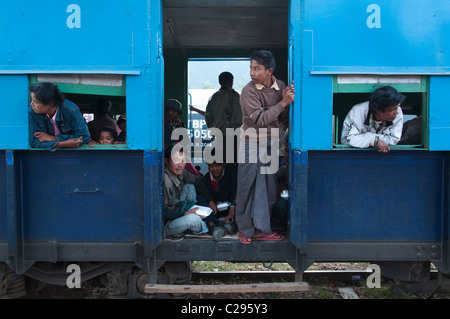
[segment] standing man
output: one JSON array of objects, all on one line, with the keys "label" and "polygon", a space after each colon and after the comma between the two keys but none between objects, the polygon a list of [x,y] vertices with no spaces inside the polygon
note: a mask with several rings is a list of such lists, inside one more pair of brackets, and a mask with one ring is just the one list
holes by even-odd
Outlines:
[{"label": "standing man", "polygon": [[[218,78],[221,88],[211,96],[206,107],[205,116],[205,120],[208,128],[218,128],[222,133],[223,141],[223,159],[225,163],[227,161],[226,157],[227,139],[233,139],[233,163],[228,163],[231,164],[236,163],[237,159],[237,141],[234,140],[235,135],[230,133],[228,137],[225,129],[229,128],[234,130],[240,127],[242,123],[242,112],[240,102],[240,96],[238,92],[233,89],[233,84],[234,78],[232,73],[226,71],[221,73]],[[216,147],[220,147],[220,145],[216,145]]]},{"label": "standing man", "polygon": [[240,102],[240,94],[232,88],[234,79],[233,75],[229,72],[222,72],[218,78],[221,88],[211,96],[206,107],[205,120],[208,127],[214,127],[220,129],[224,135],[227,127],[235,129],[241,126],[242,122],[242,114]]},{"label": "standing man", "polygon": [[271,129],[279,129],[278,117],[282,112],[286,112],[289,105],[294,101],[295,93],[293,85],[287,86],[283,81],[276,79],[273,75],[275,68],[275,61],[271,51],[259,50],[252,53],[251,57],[250,71],[251,81],[243,88],[240,101],[242,107],[243,119],[241,139],[239,147],[238,182],[236,205],[236,214],[235,218],[240,232],[239,237],[240,242],[244,244],[250,244],[252,239],[257,240],[283,240],[284,236],[271,231],[270,214],[277,197],[277,182],[275,172],[268,173],[264,169],[268,164],[262,161],[262,157],[260,145],[266,145],[266,151],[273,158],[279,156],[271,154],[271,143],[278,145],[278,136],[271,138]]}]

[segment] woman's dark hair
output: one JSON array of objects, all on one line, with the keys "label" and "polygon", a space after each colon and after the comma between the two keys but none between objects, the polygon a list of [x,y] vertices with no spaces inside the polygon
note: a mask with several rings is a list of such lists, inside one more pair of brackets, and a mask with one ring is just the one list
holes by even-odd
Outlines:
[{"label": "woman's dark hair", "polygon": [[272,68],[273,72],[275,71],[276,63],[271,51],[263,50],[255,50],[250,56],[250,60],[254,60],[263,65],[264,65],[265,69],[267,69]]},{"label": "woman's dark hair", "polygon": [[59,90],[58,86],[52,83],[48,82],[43,82],[35,84],[30,87],[30,92],[34,93],[36,99],[44,104],[52,104],[56,106],[61,106],[65,98],[63,94]]},{"label": "woman's dark hair", "polygon": [[105,127],[104,127],[100,130],[100,134],[102,132],[109,132],[112,136],[115,142],[116,140],[117,142],[118,136],[118,135],[115,129],[111,127],[107,126]]},{"label": "woman's dark hair", "polygon": [[397,91],[396,89],[390,86],[384,86],[375,90],[372,94],[369,103],[369,109],[371,113],[375,113],[377,111],[384,111],[385,108],[403,103],[405,99],[405,96]]}]

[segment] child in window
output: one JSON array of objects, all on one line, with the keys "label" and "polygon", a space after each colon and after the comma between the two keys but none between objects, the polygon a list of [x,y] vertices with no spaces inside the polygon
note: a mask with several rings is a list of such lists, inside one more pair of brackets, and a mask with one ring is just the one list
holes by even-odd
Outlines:
[{"label": "child in window", "polygon": [[119,118],[117,122],[117,124],[120,130],[121,130],[118,136],[118,141],[122,143],[126,143],[126,114],[122,114]]},{"label": "child in window", "polygon": [[90,147],[96,144],[100,144],[104,145],[109,144],[114,144],[117,142],[118,136],[116,130],[111,127],[105,127],[100,130],[99,140],[95,141],[91,140],[89,143]]}]

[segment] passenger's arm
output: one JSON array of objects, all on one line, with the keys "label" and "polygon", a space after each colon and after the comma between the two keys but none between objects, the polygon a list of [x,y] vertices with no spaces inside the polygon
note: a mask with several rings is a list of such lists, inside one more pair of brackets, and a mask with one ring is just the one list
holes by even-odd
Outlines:
[{"label": "passenger's arm", "polygon": [[357,148],[367,148],[374,147],[375,143],[376,133],[371,132],[367,131],[367,129],[364,124],[364,122],[367,116],[367,111],[364,111],[363,107],[359,106],[354,106],[349,112],[344,120],[341,138],[341,142]]},{"label": "passenger's arm", "polygon": [[250,90],[245,94],[241,94],[241,104],[243,116],[251,120],[253,126],[259,128],[267,127],[269,122],[270,123],[276,120],[281,112],[285,109],[281,101],[271,106],[267,105],[263,105],[258,94],[255,88],[254,90]]},{"label": "passenger's arm", "polygon": [[44,122],[40,118],[41,115],[35,114],[30,106],[28,115],[29,123],[29,134],[30,146],[33,148],[40,148],[50,150],[52,151],[56,149],[54,147],[57,143],[57,141],[40,141],[36,136],[37,133],[43,133],[47,134],[46,129]]},{"label": "passenger's arm", "polygon": [[343,144],[347,144],[353,147],[360,148],[369,148],[375,146],[376,139],[376,134],[372,132],[365,132],[363,128],[359,126],[357,122],[351,120],[346,123],[344,122],[343,134],[341,140]]},{"label": "passenger's arm", "polygon": [[190,104],[189,107],[191,111],[194,111],[200,114],[201,115],[205,116],[205,111],[203,111],[197,108]]},{"label": "passenger's arm", "polygon": [[[77,139],[81,137],[81,144],[88,144],[90,137],[88,126],[80,110],[77,108],[72,112],[70,120],[70,124],[72,128],[72,134],[60,134],[56,136],[59,141],[67,141],[73,139]],[[65,143],[65,145],[69,144],[73,144],[73,142]]]},{"label": "passenger's arm", "polygon": [[182,214],[180,214],[179,207],[177,206],[174,208],[169,208],[165,206],[163,210],[164,220],[173,220],[182,216],[184,215]]}]

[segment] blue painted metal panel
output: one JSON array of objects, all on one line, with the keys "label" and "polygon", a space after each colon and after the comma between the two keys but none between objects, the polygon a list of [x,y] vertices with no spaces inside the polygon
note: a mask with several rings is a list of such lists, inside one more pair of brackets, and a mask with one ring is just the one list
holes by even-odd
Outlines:
[{"label": "blue painted metal panel", "polygon": [[6,165],[5,166],[6,175],[4,180],[6,191],[6,212],[7,216],[6,220],[7,230],[7,253],[9,265],[19,273],[23,273],[24,269],[28,268],[31,263],[24,259],[23,230],[23,216],[21,213],[21,207],[18,198],[18,189],[20,188],[16,165],[16,160],[14,152],[10,150],[5,152]]},{"label": "blue painted metal panel", "polygon": [[0,119],[0,149],[28,149],[28,115],[27,111],[28,105],[28,81],[27,76],[21,75],[0,75],[0,93],[2,97],[2,116]]},{"label": "blue painted metal panel", "polygon": [[450,86],[450,76],[431,76],[430,79],[429,106],[429,150],[450,150],[450,109],[448,106],[448,90]]},{"label": "blue painted metal panel", "polygon": [[162,180],[164,163],[163,160],[163,152],[150,152],[146,151],[144,154],[144,205],[144,234],[146,246],[145,256],[149,256],[153,254],[153,250],[160,244],[163,238],[163,228],[164,224],[162,210],[163,212],[163,190],[160,181]]},{"label": "blue painted metal panel", "polygon": [[[164,90],[164,70],[163,47],[163,36],[162,25],[163,21],[162,6],[162,1],[155,1],[153,0],[152,3],[150,19],[150,32],[148,32],[150,39],[150,92],[150,99],[149,104],[151,111],[151,123],[150,140],[148,145],[148,149],[154,149],[163,150],[163,120],[164,116],[163,112]],[[145,128],[149,126],[148,123],[143,123]]]},{"label": "blue painted metal panel", "polygon": [[307,224],[308,226],[308,151],[297,152],[291,149],[289,156],[289,179],[290,183],[289,192],[289,220],[290,240],[297,248],[301,249],[306,247],[308,238]]},{"label": "blue painted metal panel", "polygon": [[135,18],[143,21],[147,21],[147,25],[143,25],[141,29],[134,30],[134,37],[143,40],[136,44],[134,48],[136,56],[147,64],[147,67],[143,69],[140,76],[127,76],[127,147],[131,149],[154,150],[162,150],[163,118],[163,102],[164,80],[163,71],[164,63],[162,53],[162,9],[160,1],[151,1],[151,6],[140,8],[141,12],[135,12]]},{"label": "blue painted metal panel", "polygon": [[447,53],[450,49],[450,44],[447,39],[450,32],[450,8],[447,0],[399,0],[328,1],[304,0],[304,23],[301,31],[312,33],[310,39],[305,39],[305,50],[312,52],[312,72],[338,73],[450,73],[450,62]]},{"label": "blue painted metal panel", "polygon": [[71,151],[50,152],[44,151],[27,151],[15,156],[16,163],[20,161],[21,180],[22,184],[23,228],[25,241],[41,241],[45,240],[68,241],[88,241],[127,242],[144,241],[143,233],[144,215],[144,180],[144,162],[142,152],[98,151],[75,152]]},{"label": "blue painted metal panel", "polygon": [[330,149],[332,144],[332,76],[324,75],[319,76],[315,75],[311,75],[310,71],[313,67],[313,51],[311,45],[313,38],[313,33],[309,30],[303,30],[303,22],[305,15],[304,1],[291,1],[290,10],[290,45],[292,45],[292,50],[290,58],[290,66],[291,78],[294,82],[296,90],[296,95],[295,100],[291,106],[291,132],[290,137],[291,147],[295,149],[312,150]]},{"label": "blue painted metal panel", "polygon": [[0,168],[1,166],[0,173],[0,242],[7,242],[7,220],[6,187],[6,171],[5,152],[0,150]]},{"label": "blue painted metal panel", "polygon": [[[306,235],[308,241],[431,241],[441,241],[448,192],[446,179],[448,175],[448,155],[440,152],[414,151],[393,151],[387,154],[381,154],[375,151],[356,150],[350,151],[308,152],[308,163],[307,220],[302,220],[299,225],[307,225],[307,234],[298,234],[303,228],[291,228],[292,237],[299,238]],[[301,174],[303,163],[294,161],[293,176]],[[293,209],[292,214],[304,214]],[[295,193],[298,186],[292,185]]]},{"label": "blue painted metal panel", "polygon": [[0,5],[0,38],[8,44],[3,46],[0,50],[0,69],[6,71],[23,71],[27,73],[34,70],[68,70],[73,71],[77,69],[102,70],[129,70],[135,67],[145,66],[148,61],[139,58],[140,39],[134,35],[139,29],[148,30],[147,20],[139,18],[142,12],[147,12],[149,6],[146,1],[130,1],[110,0],[90,1],[86,0],[70,1],[58,1],[46,0],[37,2],[20,0],[15,2],[3,1]]}]

